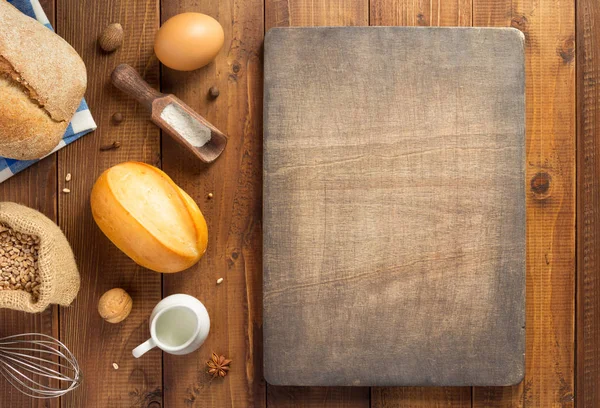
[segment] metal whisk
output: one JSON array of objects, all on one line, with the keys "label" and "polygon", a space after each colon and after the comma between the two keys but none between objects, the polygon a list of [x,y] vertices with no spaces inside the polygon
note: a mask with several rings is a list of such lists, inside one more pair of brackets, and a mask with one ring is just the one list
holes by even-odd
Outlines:
[{"label": "metal whisk", "polygon": [[28,333],[0,338],[0,372],[8,382],[23,393],[31,397],[44,399],[59,397],[78,387],[81,382],[81,375],[79,366],[74,356],[63,343],[50,336],[44,334]]}]

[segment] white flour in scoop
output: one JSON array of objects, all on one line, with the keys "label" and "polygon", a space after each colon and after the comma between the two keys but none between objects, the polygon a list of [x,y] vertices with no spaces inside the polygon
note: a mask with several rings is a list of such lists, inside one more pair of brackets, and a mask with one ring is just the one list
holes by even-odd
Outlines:
[{"label": "white flour in scoop", "polygon": [[211,140],[211,130],[193,117],[177,104],[175,103],[171,103],[162,110],[160,117],[179,134],[195,147],[202,147]]}]

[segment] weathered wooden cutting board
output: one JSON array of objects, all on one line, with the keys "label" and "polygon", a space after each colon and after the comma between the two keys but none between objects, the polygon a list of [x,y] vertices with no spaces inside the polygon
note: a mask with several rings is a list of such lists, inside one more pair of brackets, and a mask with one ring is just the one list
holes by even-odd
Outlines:
[{"label": "weathered wooden cutting board", "polygon": [[270,383],[288,385],[506,385],[520,382],[524,374],[525,210],[524,38],[518,30],[466,28],[350,27],[271,29],[265,41],[264,164],[264,342],[265,376]]}]

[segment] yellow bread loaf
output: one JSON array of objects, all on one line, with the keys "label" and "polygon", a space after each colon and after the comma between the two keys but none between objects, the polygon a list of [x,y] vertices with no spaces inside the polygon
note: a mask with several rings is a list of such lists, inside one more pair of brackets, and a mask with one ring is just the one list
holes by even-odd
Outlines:
[{"label": "yellow bread loaf", "polygon": [[108,169],[96,181],[91,194],[91,206],[94,219],[105,235],[121,250],[140,265],[157,272],[178,272],[188,268],[197,263],[206,250],[208,239],[207,225],[201,211],[191,197],[175,184],[164,172],[148,164],[136,162],[124,162]]}]

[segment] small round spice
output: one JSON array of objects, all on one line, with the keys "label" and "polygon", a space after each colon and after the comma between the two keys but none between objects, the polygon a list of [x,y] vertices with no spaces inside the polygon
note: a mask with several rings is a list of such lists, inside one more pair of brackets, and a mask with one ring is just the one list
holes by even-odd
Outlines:
[{"label": "small round spice", "polygon": [[221,284],[224,280],[224,278],[219,278],[216,283],[217,283],[217,285]]},{"label": "small round spice", "polygon": [[122,26],[118,23],[114,23],[107,26],[99,37],[98,41],[100,48],[106,52],[112,52],[116,50],[121,47],[123,40],[124,35]]},{"label": "small round spice", "polygon": [[215,99],[216,98],[220,95],[220,91],[219,90],[216,86],[212,86],[209,90],[209,94],[211,98]]},{"label": "small round spice", "polygon": [[116,370],[120,369],[119,368],[119,367],[117,363],[112,363],[113,368]]},{"label": "small round spice", "polygon": [[101,317],[110,323],[119,323],[128,317],[132,309],[132,300],[129,294],[124,290],[120,288],[113,288],[102,295],[98,304],[98,310]]},{"label": "small round spice", "polygon": [[71,173],[67,173],[65,179],[66,183],[67,182],[71,181],[72,176]]},{"label": "small round spice", "polygon": [[208,199],[212,199],[213,197],[213,193],[209,193],[207,196]]},{"label": "small round spice", "polygon": [[123,115],[119,112],[112,114],[112,120],[114,124],[120,124],[123,120]]}]

